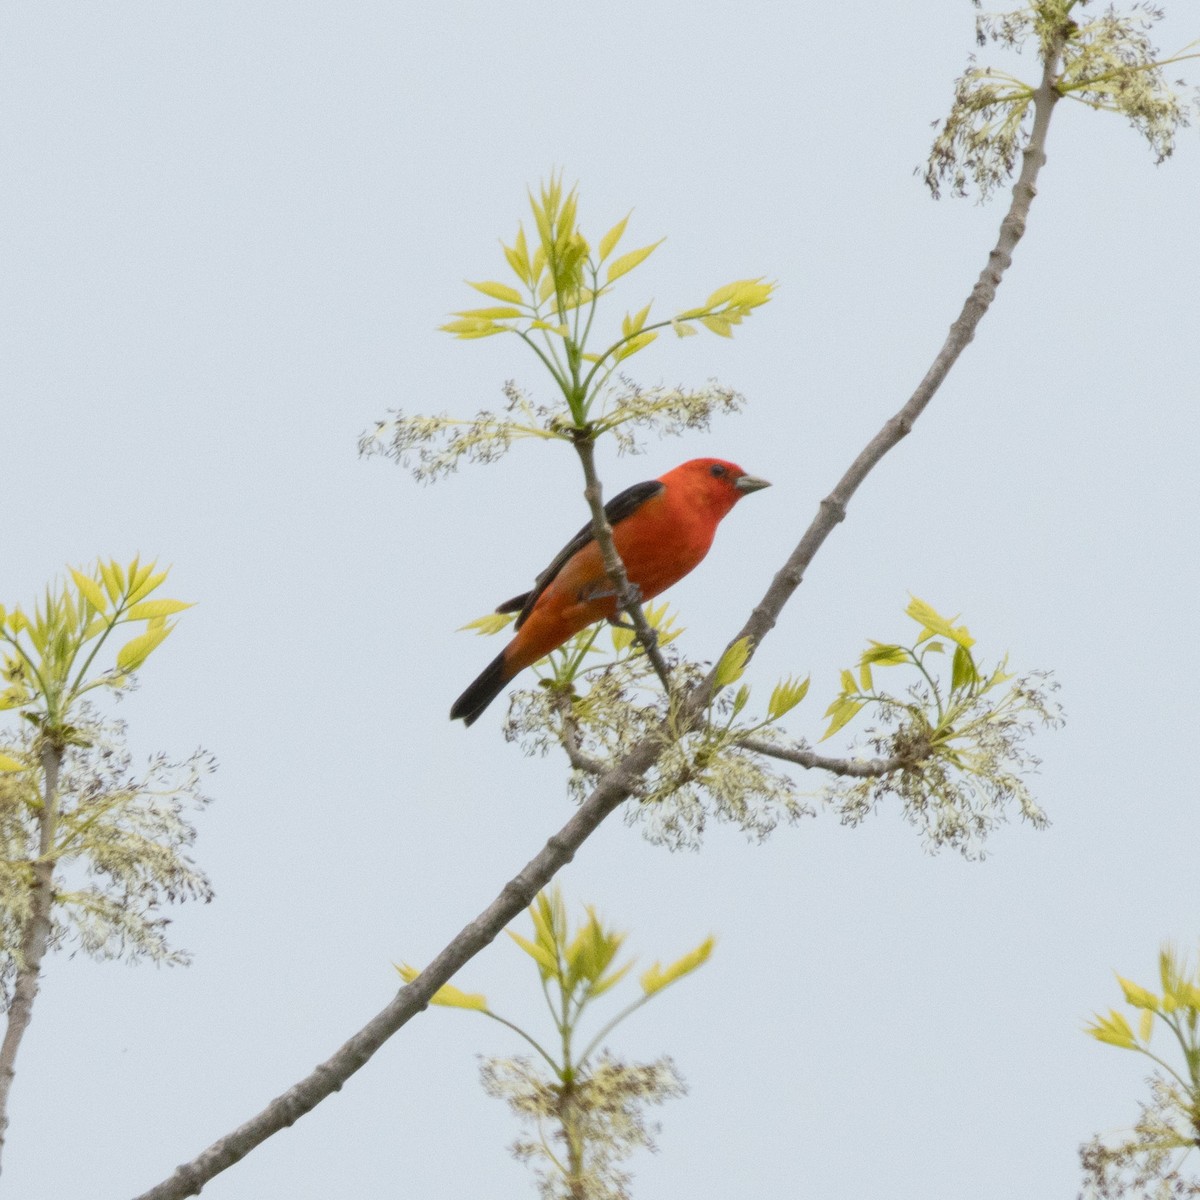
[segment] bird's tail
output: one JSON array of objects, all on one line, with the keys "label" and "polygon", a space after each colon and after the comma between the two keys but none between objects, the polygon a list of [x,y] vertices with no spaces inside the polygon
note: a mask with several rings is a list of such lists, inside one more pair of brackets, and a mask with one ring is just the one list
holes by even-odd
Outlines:
[{"label": "bird's tail", "polygon": [[470,726],[502,691],[513,675],[506,667],[505,656],[502,651],[455,702],[450,711],[451,719],[462,719],[466,725]]}]

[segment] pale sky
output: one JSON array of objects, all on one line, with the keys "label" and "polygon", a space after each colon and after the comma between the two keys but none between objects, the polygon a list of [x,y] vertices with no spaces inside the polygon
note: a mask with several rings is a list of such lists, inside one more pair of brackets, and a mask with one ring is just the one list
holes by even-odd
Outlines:
[{"label": "pale sky", "polygon": [[[138,756],[206,747],[220,759],[196,854],[218,891],[212,906],[177,909],[172,934],[195,963],[175,970],[53,959],[18,1063],[2,1186],[13,1200],[123,1200],[145,1190],[306,1073],[390,999],[396,960],[429,960],[570,815],[562,761],[528,759],[501,738],[501,702],[468,731],[446,719],[450,703],[500,647],[455,629],[527,585],[586,516],[576,461],[566,446],[523,443],[502,461],[423,489],[391,464],[356,457],[356,437],[390,409],[467,414],[498,404],[507,378],[548,399],[536,362],[513,338],[456,343],[435,326],[471,300],[463,279],[498,278],[529,186],[556,166],[580,186],[582,226],[594,239],[633,207],[629,246],[669,237],[621,297],[685,308],[730,279],[766,275],[781,287],[733,339],[662,340],[629,364],[641,383],[729,383],[748,397],[746,411],[701,436],[650,442],[643,457],[599,456],[608,494],[698,455],[718,454],[775,483],[733,511],[703,566],[673,591],[687,656],[710,661],[738,628],[848,462],[919,381],[985,260],[1006,202],[932,201],[914,175],[975,41],[968,0],[878,4],[691,4],[75,3],[6,6],[1,50],[3,543],[0,601],[27,601],[68,563],[140,553],[175,565],[167,594],[198,602],[119,708]],[[1079,1142],[1134,1121],[1148,1064],[1083,1036],[1082,1023],[1120,998],[1111,970],[1151,983],[1159,943],[1199,938],[1190,641],[1196,606],[1200,146],[1192,129],[1162,168],[1121,118],[1061,104],[1026,239],[992,313],[915,431],[867,481],[750,671],[761,697],[781,675],[813,673],[812,694],[788,728],[815,741],[838,678],[867,641],[902,637],[910,592],[963,617],[985,657],[1055,671],[1070,723],[1035,740],[1047,832],[1014,822],[994,836],[985,862],[929,854],[893,808],[850,830],[825,812],[758,845],[718,826],[699,853],[668,853],[614,817],[560,877],[571,904],[595,903],[647,965],[718,935],[712,963],[626,1024],[611,1045],[629,1059],[671,1054],[691,1091],[662,1109],[661,1153],[632,1161],[636,1200],[782,1195],[890,1200],[1074,1196]],[[431,1011],[415,1019],[337,1096],[204,1188],[205,1200],[534,1196],[532,1176],[505,1151],[518,1129],[478,1084],[476,1056],[516,1053],[516,1039],[471,1014]],[[520,1021],[541,1018],[536,976],[513,945],[497,943],[456,980]],[[1195,5],[1175,0],[1158,44],[1171,51],[1200,34]]]}]

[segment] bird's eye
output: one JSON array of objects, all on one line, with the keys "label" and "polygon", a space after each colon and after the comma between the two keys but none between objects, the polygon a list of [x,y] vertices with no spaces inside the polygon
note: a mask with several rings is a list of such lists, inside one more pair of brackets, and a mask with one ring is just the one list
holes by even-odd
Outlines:
[{"label": "bird's eye", "polygon": [[723,465],[715,464],[710,469],[711,475],[715,477],[723,477],[726,473],[726,469]]}]

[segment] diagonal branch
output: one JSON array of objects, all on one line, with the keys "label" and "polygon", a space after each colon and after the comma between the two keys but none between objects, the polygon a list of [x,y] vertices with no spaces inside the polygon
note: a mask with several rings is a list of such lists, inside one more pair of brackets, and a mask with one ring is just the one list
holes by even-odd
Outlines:
[{"label": "diagonal branch", "polygon": [[533,900],[554,875],[573,858],[576,851],[608,815],[633,794],[645,772],[654,764],[662,745],[649,738],[601,778],[585,803],[480,915],[461,930],[415,980],[402,988],[387,1006],[305,1078],[273,1100],[253,1118],[212,1144],[193,1160],[177,1168],[171,1176],[139,1196],[137,1200],[179,1200],[199,1194],[204,1184],[245,1156],[272,1135],[289,1126],[338,1089],[377,1052],[388,1039],[428,1005],[434,992],[499,935]]},{"label": "diagonal branch", "polygon": [[817,769],[842,777],[872,778],[889,775],[910,765],[910,760],[898,755],[867,760],[842,759],[824,756],[804,748],[779,745],[756,738],[742,738],[736,744],[753,752],[795,764],[807,769]]},{"label": "diagonal branch", "polygon": [[[395,1033],[428,1005],[431,996],[521,913],[610,813],[635,793],[643,776],[653,766],[667,741],[652,733],[601,778],[577,812],[474,921],[464,927],[436,958],[379,1013],[323,1063],[243,1125],[220,1139],[136,1200],[184,1200],[280,1130],[290,1125],[343,1085]],[[990,305],[1025,228],[1039,170],[1045,161],[1045,140],[1052,111],[1059,97],[1054,84],[1062,44],[1048,54],[1041,83],[1034,94],[1035,117],[1022,168],[996,244],[985,268],[924,379],[903,408],[871,440],[819,508],[818,513],[740,632],[756,648],[774,625],[784,605],[798,587],[809,564],[836,524],[844,518],[849,500],[877,463],[909,432],[968,343]],[[712,675],[682,705],[684,719],[697,720],[713,687]],[[597,529],[605,526],[598,489],[589,499]],[[587,474],[590,447],[579,451]],[[653,641],[638,629],[649,654]],[[624,604],[635,621],[639,606]]]},{"label": "diagonal branch", "polygon": [[1012,199],[987,263],[928,371],[905,405],[878,431],[820,505],[818,513],[735,639],[748,637],[752,654],[775,623],[784,606],[802,582],[805,572],[829,534],[845,517],[848,503],[873,468],[909,433],[968,344],[973,340],[976,328],[988,310],[1025,229],[1039,171],[1046,161],[1045,146],[1050,117],[1060,96],[1055,83],[1062,44],[1061,40],[1050,50],[1038,88],[1033,92],[1034,117],[1030,138],[1024,150],[1022,169],[1012,192]]}]

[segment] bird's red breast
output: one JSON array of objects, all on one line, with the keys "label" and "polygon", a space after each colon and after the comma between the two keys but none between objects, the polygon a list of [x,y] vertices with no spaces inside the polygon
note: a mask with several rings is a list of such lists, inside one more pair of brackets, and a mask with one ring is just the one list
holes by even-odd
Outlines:
[{"label": "bird's red breast", "polygon": [[[637,586],[644,601],[657,596],[693,570],[709,552],[719,522],[749,489],[740,490],[736,481],[750,479],[740,467],[719,459],[694,459],[658,477],[665,489],[641,503],[636,511],[613,526],[613,541],[631,583]],[[597,542],[593,540],[576,553],[549,583],[505,653],[506,663],[514,673],[532,664],[589,624],[616,616],[617,606]]]},{"label": "bird's red breast", "polygon": [[[708,553],[718,524],[743,495],[770,485],[724,459],[691,459],[651,482],[636,485],[617,495],[604,507],[613,529],[614,544],[629,577],[644,600],[655,597],[694,569]],[[538,578],[533,589],[504,603],[498,611],[519,612],[514,639],[452,705],[451,717],[472,724],[514,676],[593,623],[617,616],[617,603],[596,542],[586,525]]]}]

